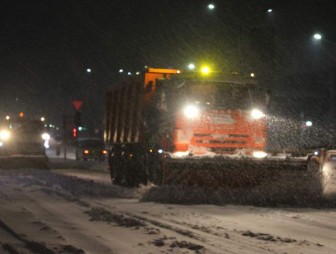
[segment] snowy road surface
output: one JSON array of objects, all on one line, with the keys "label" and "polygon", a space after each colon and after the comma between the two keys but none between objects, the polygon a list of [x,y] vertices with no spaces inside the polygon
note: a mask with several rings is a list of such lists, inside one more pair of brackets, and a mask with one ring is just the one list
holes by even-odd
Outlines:
[{"label": "snowy road surface", "polygon": [[263,208],[248,206],[179,205],[163,204],[148,202],[140,202],[139,198],[149,187],[130,189],[110,185],[107,171],[68,170],[36,171],[0,170],[0,253],[128,253],[240,253],[336,253],[336,209]]}]

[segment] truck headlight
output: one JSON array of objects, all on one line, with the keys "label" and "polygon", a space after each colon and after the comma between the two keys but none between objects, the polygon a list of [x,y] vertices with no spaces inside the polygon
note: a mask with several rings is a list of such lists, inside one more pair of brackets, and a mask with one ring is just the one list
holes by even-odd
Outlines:
[{"label": "truck headlight", "polygon": [[194,105],[187,105],[183,110],[183,112],[185,116],[186,117],[190,119],[199,116],[200,111],[199,108]]},{"label": "truck headlight", "polygon": [[2,130],[1,132],[0,130],[0,140],[6,141],[7,140],[10,138],[10,132],[6,130]]},{"label": "truck headlight", "polygon": [[254,151],[252,155],[253,155],[254,159],[255,158],[261,159],[267,157],[268,154],[266,152],[262,151]]},{"label": "truck headlight", "polygon": [[257,109],[253,109],[251,112],[251,117],[254,119],[259,119],[265,116],[265,115],[261,110]]}]

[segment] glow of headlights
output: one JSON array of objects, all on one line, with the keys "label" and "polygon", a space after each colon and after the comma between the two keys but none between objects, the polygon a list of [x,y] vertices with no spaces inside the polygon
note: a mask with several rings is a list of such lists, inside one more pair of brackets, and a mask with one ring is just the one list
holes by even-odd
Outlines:
[{"label": "glow of headlights", "polygon": [[192,105],[188,105],[184,108],[183,112],[186,117],[190,119],[193,118],[197,117],[199,114],[199,108],[195,107],[197,106]]},{"label": "glow of headlights", "polygon": [[46,140],[44,142],[44,147],[47,149],[50,147],[49,142],[50,141]]},{"label": "glow of headlights", "polygon": [[254,158],[259,158],[257,159],[265,158],[267,155],[267,153],[263,151],[254,151],[252,155],[253,155]]},{"label": "glow of headlights", "polygon": [[251,112],[251,115],[253,119],[259,119],[265,116],[265,114],[261,111],[257,109],[253,109]]},{"label": "glow of headlights", "polygon": [[178,151],[173,154],[175,157],[181,157],[188,156],[189,155],[189,151],[184,151],[186,152],[182,151]]},{"label": "glow of headlights", "polygon": [[50,140],[50,135],[47,133],[43,133],[41,137],[42,137],[43,140]]},{"label": "glow of headlights", "polygon": [[4,141],[8,140],[10,137],[10,132],[6,130],[2,130],[0,133],[0,139]]}]

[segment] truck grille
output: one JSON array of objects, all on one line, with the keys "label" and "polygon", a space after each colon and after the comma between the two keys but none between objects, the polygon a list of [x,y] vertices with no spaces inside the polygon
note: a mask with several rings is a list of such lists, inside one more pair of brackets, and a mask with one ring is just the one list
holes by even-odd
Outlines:
[{"label": "truck grille", "polygon": [[196,143],[202,143],[219,144],[238,144],[243,145],[247,143],[246,141],[229,140],[225,141],[224,139],[223,141],[217,140],[196,140]]},{"label": "truck grille", "polygon": [[199,133],[195,133],[194,136],[193,141],[196,146],[201,146],[206,147],[212,151],[216,153],[233,153],[237,150],[243,149],[248,147],[250,142],[250,136],[247,134],[242,133],[226,134],[217,134]]}]

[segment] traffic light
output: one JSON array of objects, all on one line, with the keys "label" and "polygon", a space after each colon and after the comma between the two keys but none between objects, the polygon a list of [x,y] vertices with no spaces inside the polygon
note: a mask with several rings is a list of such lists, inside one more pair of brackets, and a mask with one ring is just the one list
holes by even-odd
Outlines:
[{"label": "traffic light", "polygon": [[72,133],[74,139],[78,138],[77,137],[77,128],[73,128]]},{"label": "traffic light", "polygon": [[80,111],[76,111],[75,113],[74,120],[74,125],[77,129],[81,124],[81,113]]}]

